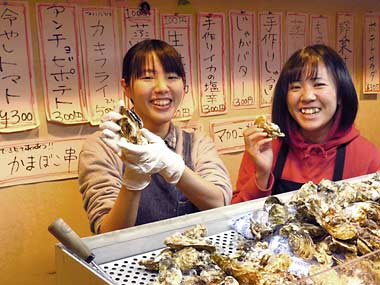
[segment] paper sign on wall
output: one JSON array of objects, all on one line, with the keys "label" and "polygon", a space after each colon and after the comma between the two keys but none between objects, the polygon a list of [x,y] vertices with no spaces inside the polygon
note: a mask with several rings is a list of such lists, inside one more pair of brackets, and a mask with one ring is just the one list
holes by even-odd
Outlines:
[{"label": "paper sign on wall", "polygon": [[82,72],[80,50],[80,41],[77,6],[70,4],[49,4],[37,3],[38,30],[39,32],[40,47],[44,95],[47,120],[65,124],[74,124],[87,122],[87,112],[85,106],[85,99],[82,84]]},{"label": "paper sign on wall", "polygon": [[212,138],[219,153],[223,154],[228,153],[232,153],[236,152],[243,151],[245,147],[243,133],[245,129],[252,126],[256,117],[246,117],[242,118],[235,118],[224,120],[215,120],[210,123],[210,134]]},{"label": "paper sign on wall", "polygon": [[7,133],[26,130],[35,128],[39,126],[39,120],[37,108],[36,95],[34,83],[33,60],[30,27],[28,17],[29,12],[27,2],[4,2],[0,7],[1,46],[0,51],[0,94],[2,95],[0,99],[0,133]]},{"label": "paper sign on wall", "polygon": [[52,139],[35,140],[24,142],[10,142],[0,145],[0,160],[2,172],[0,172],[0,187],[5,187],[15,185],[71,178],[78,176],[78,157],[84,141],[86,137],[78,138]]},{"label": "paper sign on wall", "polygon": [[114,107],[122,97],[120,82],[121,74],[120,62],[122,62],[119,47],[119,40],[116,19],[116,9],[108,7],[81,7],[82,40],[82,49],[84,56],[85,67],[84,72],[85,76],[87,105],[89,113],[89,120],[92,125],[98,125],[105,114],[114,109]]}]

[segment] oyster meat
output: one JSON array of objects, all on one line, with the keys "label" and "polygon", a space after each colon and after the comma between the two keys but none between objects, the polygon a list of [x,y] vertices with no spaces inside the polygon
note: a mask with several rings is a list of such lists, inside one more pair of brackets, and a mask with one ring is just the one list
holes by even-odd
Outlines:
[{"label": "oyster meat", "polygon": [[285,134],[281,132],[281,131],[278,125],[267,120],[265,116],[264,115],[260,115],[255,119],[254,123],[257,127],[261,128],[266,132],[268,137],[273,138],[281,137],[285,137]]},{"label": "oyster meat", "polygon": [[121,119],[117,121],[118,124],[121,128],[120,132],[123,137],[129,142],[136,144],[142,145],[148,143],[146,138],[142,135],[141,129],[143,126],[141,118],[132,110],[127,109],[122,106],[120,110],[120,114],[124,116]]}]

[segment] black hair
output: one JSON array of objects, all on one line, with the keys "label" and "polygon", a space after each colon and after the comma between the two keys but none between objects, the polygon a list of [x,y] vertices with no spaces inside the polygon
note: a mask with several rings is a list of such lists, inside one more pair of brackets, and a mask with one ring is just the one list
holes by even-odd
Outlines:
[{"label": "black hair", "polygon": [[306,72],[306,79],[315,78],[318,73],[318,66],[321,61],[326,67],[328,73],[332,75],[336,86],[337,101],[342,112],[339,129],[347,129],[352,125],[356,117],[358,109],[358,100],[356,91],[349,72],[343,59],[334,49],[325,45],[319,44],[305,47],[293,53],[283,67],[274,91],[272,109],[272,119],[287,135],[287,120],[293,120],[288,110],[287,103],[287,96],[289,84],[295,81],[299,81],[303,75],[303,72]]},{"label": "black hair", "polygon": [[162,65],[165,72],[168,73],[175,73],[183,79],[185,85],[186,77],[184,67],[181,58],[181,56],[174,47],[161,40],[153,39],[146,39],[132,46],[125,55],[123,61],[122,77],[125,81],[126,85],[130,86],[133,81],[143,75],[146,65],[152,62],[153,53],[155,54]]}]

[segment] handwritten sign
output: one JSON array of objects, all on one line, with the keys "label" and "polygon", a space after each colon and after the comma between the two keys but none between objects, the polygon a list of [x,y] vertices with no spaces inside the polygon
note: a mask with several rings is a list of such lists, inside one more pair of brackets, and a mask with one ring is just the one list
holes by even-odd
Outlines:
[{"label": "handwritten sign", "polygon": [[24,142],[10,142],[0,145],[0,160],[2,165],[0,175],[0,187],[45,181],[47,181],[77,177],[78,169],[78,156],[83,144],[85,137],[80,138],[52,139],[35,140]]},{"label": "handwritten sign", "polygon": [[310,33],[311,35],[310,44],[322,44],[329,45],[329,37],[328,39],[329,33],[329,20],[328,16],[320,15],[310,15]]},{"label": "handwritten sign", "polygon": [[138,8],[124,7],[122,15],[123,23],[122,25],[123,29],[123,49],[125,53],[134,45],[139,42],[145,39],[158,39],[157,22],[157,9],[151,9],[149,14],[145,14]]},{"label": "handwritten sign", "polygon": [[198,68],[200,92],[199,106],[200,112],[200,116],[210,116],[223,114],[227,112],[226,85],[225,64],[225,49],[224,26],[225,17],[223,13],[208,13],[200,12],[198,15],[198,37],[197,41],[198,45],[198,51],[199,61]]},{"label": "handwritten sign", "polygon": [[85,100],[82,88],[81,61],[80,52],[79,27],[77,17],[78,14],[76,6],[72,4],[49,4],[37,3],[38,31],[43,74],[43,86],[44,90],[46,114],[48,121],[52,121],[64,124],[73,124],[87,122],[87,113],[84,104]]},{"label": "handwritten sign", "polygon": [[282,62],[282,13],[262,12],[259,15],[259,46],[260,86],[260,107],[270,106],[272,101],[273,92],[281,70]]},{"label": "handwritten sign", "polygon": [[210,133],[212,138],[219,153],[223,154],[227,153],[231,153],[243,151],[245,147],[243,132],[246,128],[251,127],[254,123],[255,117],[247,117],[243,118],[235,118],[224,120],[217,120],[210,122]]},{"label": "handwritten sign", "polygon": [[162,39],[172,45],[181,55],[186,75],[185,96],[177,110],[175,115],[175,119],[182,120],[187,120],[191,118],[195,108],[193,70],[192,40],[192,14],[161,14],[161,25]]},{"label": "handwritten sign", "polygon": [[285,50],[285,54],[286,60],[296,51],[302,48],[307,45],[308,20],[308,15],[304,13],[298,13],[288,12],[286,16],[286,33]]},{"label": "handwritten sign", "polygon": [[256,36],[255,17],[255,13],[244,11],[230,11],[230,20],[231,62],[231,105],[233,109],[238,109],[253,108],[257,107],[256,92],[256,59],[255,40]]},{"label": "handwritten sign", "polygon": [[84,55],[85,69],[86,95],[89,113],[89,118],[91,125],[98,125],[103,115],[114,109],[115,105],[122,96],[120,83],[121,73],[120,63],[121,61],[118,35],[116,25],[116,8],[88,7],[81,9],[81,19],[83,35],[82,48]]},{"label": "handwritten sign", "polygon": [[354,60],[355,56],[354,47],[354,15],[351,13],[347,13],[337,12],[337,20],[336,35],[337,33],[336,42],[336,49],[339,54],[343,59],[345,61],[346,65],[350,72],[352,77],[354,78],[354,67],[355,65]]},{"label": "handwritten sign", "polygon": [[364,70],[363,75],[364,79],[363,85],[364,93],[376,93],[380,92],[380,16],[368,14],[369,15],[365,15],[364,26],[364,51],[363,68]]},{"label": "handwritten sign", "polygon": [[1,44],[0,51],[0,91],[2,96],[0,98],[0,133],[6,133],[20,131],[35,128],[39,126],[39,120],[37,108],[36,95],[34,83],[33,60],[30,38],[31,39],[29,20],[28,17],[29,14],[27,2],[9,2],[0,4],[0,27],[1,25],[0,40]]}]

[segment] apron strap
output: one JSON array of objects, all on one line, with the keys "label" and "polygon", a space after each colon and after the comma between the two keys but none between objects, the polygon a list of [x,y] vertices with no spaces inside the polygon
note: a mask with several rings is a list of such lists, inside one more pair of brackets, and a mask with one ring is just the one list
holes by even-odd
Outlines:
[{"label": "apron strap", "polygon": [[334,172],[333,177],[333,181],[337,181],[342,180],[345,161],[346,148],[346,144],[343,144],[338,147],[336,156]]}]

